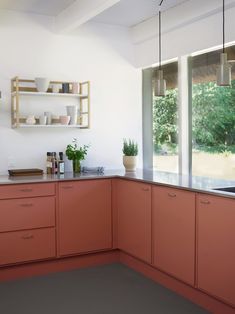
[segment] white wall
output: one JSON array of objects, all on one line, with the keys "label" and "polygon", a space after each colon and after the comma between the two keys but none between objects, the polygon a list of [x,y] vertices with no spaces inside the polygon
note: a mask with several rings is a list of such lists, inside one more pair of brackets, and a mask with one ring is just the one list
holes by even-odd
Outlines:
[{"label": "white wall", "polygon": [[[73,137],[78,137],[81,144],[92,144],[87,159],[84,164],[93,166],[102,165],[108,168],[122,168],[122,141],[124,137],[136,139],[141,147],[141,135],[142,131],[141,118],[141,71],[133,67],[133,47],[130,40],[128,30],[120,27],[114,27],[98,24],[87,24],[71,35],[61,35],[53,33],[53,19],[48,17],[22,14],[8,11],[0,11],[0,38],[1,42],[0,55],[0,89],[2,93],[2,98],[0,106],[0,173],[6,173],[9,163],[14,164],[15,168],[32,167],[45,167],[46,151],[64,151],[67,144],[71,142]],[[39,76],[44,76],[54,80],[91,81],[91,130],[67,129],[11,129],[10,114],[10,79],[17,75],[23,78],[33,78]],[[54,99],[48,105],[53,111],[53,106],[57,106]]]},{"label": "white wall", "polygon": [[[221,46],[222,42],[222,0],[191,0],[184,3],[167,11],[162,13],[162,20],[163,36],[162,41],[163,45],[162,54],[163,60],[168,60],[196,52],[214,47]],[[154,17],[132,28],[132,40],[135,46],[136,59],[135,63],[137,67],[148,67],[158,62],[158,40],[157,17]],[[235,0],[226,0],[226,42],[230,43],[235,41],[235,18]]]}]

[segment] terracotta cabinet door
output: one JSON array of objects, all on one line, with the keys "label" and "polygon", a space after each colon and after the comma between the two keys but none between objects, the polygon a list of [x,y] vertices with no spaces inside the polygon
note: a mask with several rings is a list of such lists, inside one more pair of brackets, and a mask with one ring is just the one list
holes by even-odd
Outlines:
[{"label": "terracotta cabinet door", "polygon": [[107,249],[112,247],[111,226],[111,180],[91,180],[87,181],[83,180],[79,182],[64,182],[59,184],[59,255],[67,255],[85,252],[89,252]]},{"label": "terracotta cabinet door", "polygon": [[158,268],[191,285],[194,285],[195,277],[195,194],[191,192],[183,191],[177,189],[161,187],[153,187],[153,264]]},{"label": "terracotta cabinet door", "polygon": [[235,305],[235,200],[208,195],[200,194],[197,199],[197,278],[198,288],[233,305]]},{"label": "terracotta cabinet door", "polygon": [[16,263],[20,263],[28,261],[41,260],[45,259],[54,258],[56,254],[55,241],[55,228],[43,228],[30,230],[8,232],[0,233],[0,265],[12,264]]},{"label": "terracotta cabinet door", "polygon": [[118,216],[118,248],[136,257],[149,263],[151,263],[151,186],[146,184],[133,182],[131,181],[119,180],[116,185],[116,193]]}]

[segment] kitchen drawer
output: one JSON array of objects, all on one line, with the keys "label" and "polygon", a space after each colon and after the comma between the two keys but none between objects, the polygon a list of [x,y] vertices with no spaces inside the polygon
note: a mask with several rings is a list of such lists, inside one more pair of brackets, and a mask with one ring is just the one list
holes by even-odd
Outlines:
[{"label": "kitchen drawer", "polygon": [[0,186],[0,199],[22,198],[28,197],[47,196],[51,195],[55,195],[55,184],[53,183],[43,183],[41,184],[23,184],[17,185],[19,184],[13,185],[8,185]]},{"label": "kitchen drawer", "polygon": [[45,259],[55,257],[56,253],[55,246],[55,228],[45,228],[43,229],[37,229],[33,230],[2,233],[0,235],[0,265],[12,264],[22,262],[37,260]]},{"label": "kitchen drawer", "polygon": [[31,229],[45,227],[55,226],[55,197],[42,197],[22,199],[0,200],[0,232],[13,231],[18,230]]}]

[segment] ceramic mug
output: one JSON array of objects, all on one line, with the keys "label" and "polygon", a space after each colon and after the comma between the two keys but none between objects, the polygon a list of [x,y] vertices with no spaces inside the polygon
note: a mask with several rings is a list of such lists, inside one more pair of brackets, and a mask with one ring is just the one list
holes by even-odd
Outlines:
[{"label": "ceramic mug", "polygon": [[62,83],[62,92],[65,93],[69,93],[70,91],[70,84],[68,83]]},{"label": "ceramic mug", "polygon": [[34,115],[29,115],[26,120],[26,124],[31,125],[32,125],[36,124],[36,120]]},{"label": "ceramic mug", "polygon": [[60,84],[52,84],[52,92],[55,93],[59,93],[60,91]]},{"label": "ceramic mug", "polygon": [[70,121],[70,116],[68,116],[62,115],[64,116],[60,116],[59,119],[61,124],[64,125],[68,125]]},{"label": "ceramic mug", "polygon": [[73,82],[72,85],[72,93],[75,94],[79,94],[79,84],[77,82]]}]

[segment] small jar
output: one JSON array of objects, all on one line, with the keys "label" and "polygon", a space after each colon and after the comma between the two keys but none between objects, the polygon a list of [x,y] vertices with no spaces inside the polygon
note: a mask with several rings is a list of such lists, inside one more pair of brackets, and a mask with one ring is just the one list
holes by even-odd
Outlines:
[{"label": "small jar", "polygon": [[32,125],[36,124],[36,120],[34,115],[29,115],[26,120],[26,124],[31,125]]}]

